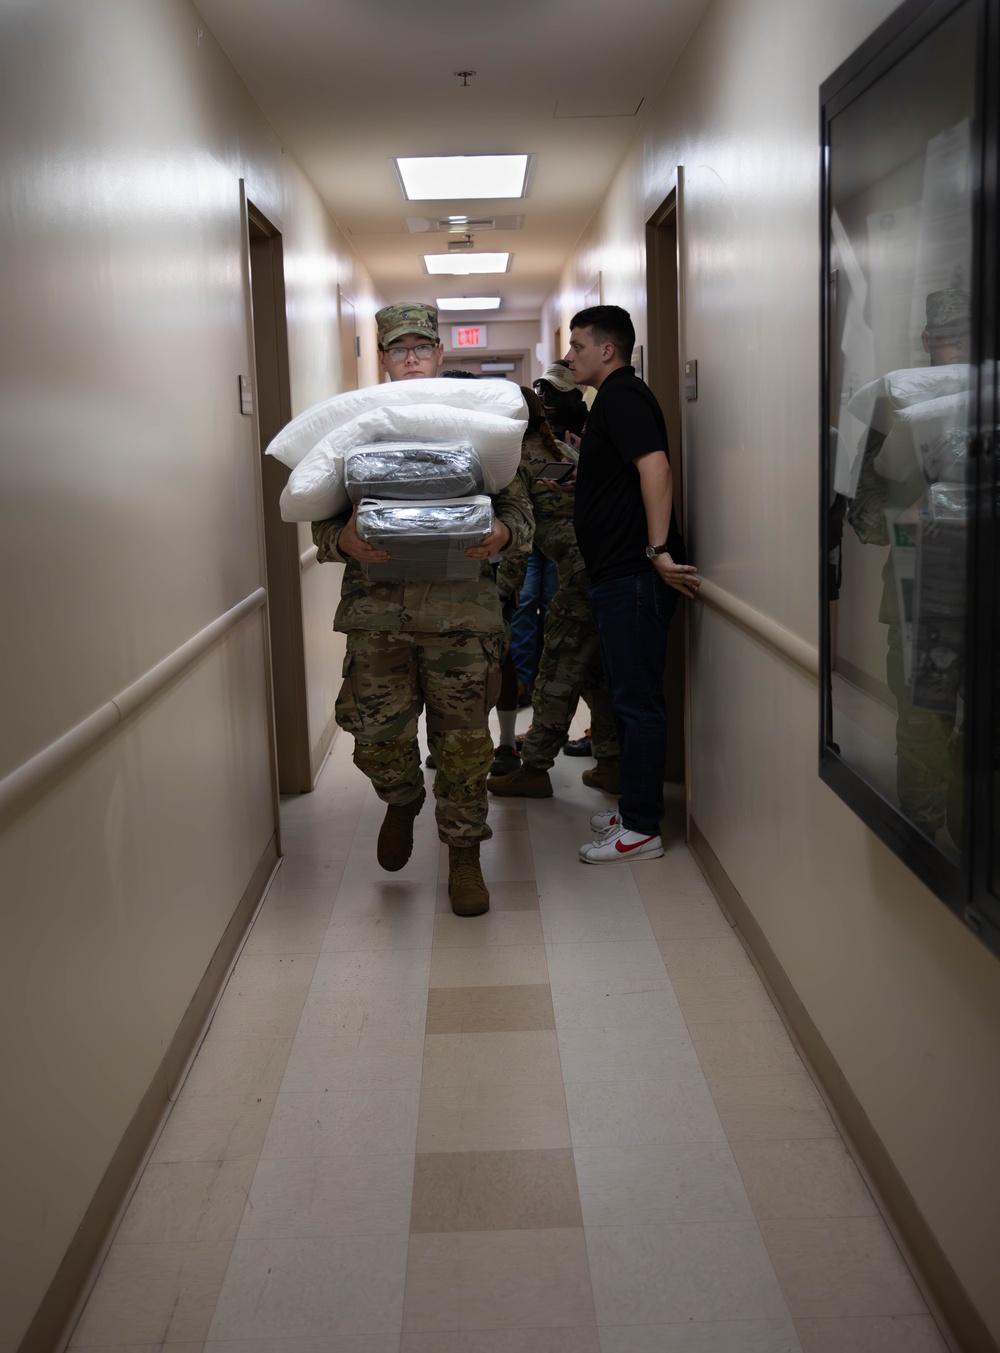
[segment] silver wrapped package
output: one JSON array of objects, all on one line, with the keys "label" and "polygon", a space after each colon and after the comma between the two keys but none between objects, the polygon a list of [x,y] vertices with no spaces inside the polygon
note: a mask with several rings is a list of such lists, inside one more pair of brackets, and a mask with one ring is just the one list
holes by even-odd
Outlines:
[{"label": "silver wrapped package", "polygon": [[359,503],[366,498],[421,501],[460,498],[483,493],[484,479],[479,457],[469,441],[456,441],[431,444],[398,441],[367,444],[350,450],[345,462],[345,485],[352,500]]},{"label": "silver wrapped package", "polygon": [[394,500],[365,500],[359,505],[356,524],[359,536],[374,547],[385,550],[390,556],[389,561],[363,565],[365,576],[372,581],[456,581],[480,576],[481,561],[468,559],[464,552],[492,531],[495,519],[490,497],[482,495],[466,498],[418,503]]}]

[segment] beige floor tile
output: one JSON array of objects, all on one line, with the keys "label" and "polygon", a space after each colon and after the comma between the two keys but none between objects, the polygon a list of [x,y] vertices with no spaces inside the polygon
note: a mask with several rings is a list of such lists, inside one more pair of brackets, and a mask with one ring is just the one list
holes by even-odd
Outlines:
[{"label": "beige floor tile", "polygon": [[[490,881],[488,887],[490,895],[490,914],[508,911],[539,911],[538,889],[535,880]],[[447,879],[445,874],[439,883],[436,896],[436,911],[440,914],[452,914],[447,891]]]},{"label": "beige floor tile", "polygon": [[752,1222],[753,1216],[742,1180],[727,1143],[676,1142],[652,1146],[624,1146],[575,1149],[583,1218],[586,1227],[668,1224],[691,1222]]},{"label": "beige floor tile", "polygon": [[213,1028],[208,1034],[185,1080],[182,1093],[187,1100],[207,1095],[215,1098],[231,1096],[273,1095],[279,1088],[292,1045],[292,1037],[238,1036],[218,1033]]},{"label": "beige floor tile", "polygon": [[596,1326],[559,1329],[501,1330],[486,1331],[482,1330],[464,1332],[404,1333],[400,1353],[600,1353],[599,1336]]},{"label": "beige floor tile", "polygon": [[635,1080],[668,1081],[690,1078],[703,1083],[704,1074],[686,1027],[672,1023],[667,1029],[655,1028],[638,1031],[629,1028],[579,1027],[558,1029],[558,1038],[565,1083]]},{"label": "beige floor tile", "polygon": [[421,1154],[417,1156],[410,1230],[415,1233],[473,1231],[508,1231],[522,1229],[562,1229],[582,1226],[581,1212],[572,1150],[566,1149]]},{"label": "beige floor tile", "polygon": [[729,1075],[711,1078],[710,1086],[728,1137],[732,1141],[744,1139],[796,1139],[837,1137],[837,1131],[823,1101],[807,1073],[801,1069],[795,1074],[760,1076]]},{"label": "beige floor tile", "polygon": [[761,1222],[761,1230],[793,1318],[850,1317],[925,1314],[925,1305],[881,1217]]},{"label": "beige floor tile", "polygon": [[424,1041],[422,1033],[397,1032],[388,1033],[348,1032],[337,1035],[299,1034],[293,1044],[281,1088],[282,1092],[408,1089],[419,1089]]},{"label": "beige floor tile", "polygon": [[323,890],[314,892],[286,890],[273,897],[269,894],[255,921],[243,951],[243,957],[259,954],[310,954],[319,952],[329,921],[335,899]]},{"label": "beige floor tile", "polygon": [[537,945],[543,942],[541,919],[537,911],[494,911],[475,918],[459,917],[450,913],[437,915],[435,919],[433,941],[435,948],[472,948],[490,945]]},{"label": "beige floor tile", "polygon": [[930,1315],[909,1315],[905,1316],[844,1319],[808,1319],[795,1321],[803,1353],[947,1353],[947,1346]]},{"label": "beige floor tile", "polygon": [[298,1030],[299,1036],[329,1035],[334,1036],[373,1034],[404,1036],[423,1033],[426,1019],[427,999],[427,979],[397,986],[391,980],[345,983],[341,985],[334,980],[319,988],[314,985],[306,999]]},{"label": "beige floor tile", "polygon": [[[104,1344],[88,1346],[88,1353],[162,1353],[163,1344],[114,1344]],[[193,1343],[171,1343],[167,1345],[172,1353],[203,1353],[205,1345],[200,1341]]]},{"label": "beige floor tile", "polygon": [[346,871],[350,842],[345,836],[343,844],[333,841],[319,859],[305,852],[290,853],[283,860],[281,868],[288,888],[326,891],[333,899]]},{"label": "beige floor tile", "polygon": [[430,1035],[426,1038],[422,1086],[427,1090],[448,1087],[460,1088],[481,1085],[538,1085],[563,1086],[556,1033],[552,1030],[488,1033]]},{"label": "beige floor tile", "polygon": [[428,993],[426,1033],[430,1035],[438,1034],[504,1032],[530,1030],[553,1030],[555,1026],[550,987],[546,984],[536,985],[458,988],[431,988]]},{"label": "beige floor tile", "polygon": [[688,983],[719,978],[737,980],[748,974],[760,980],[743,946],[731,932],[727,937],[711,938],[675,938],[661,942],[660,947],[672,981],[688,979]]},{"label": "beige floor tile", "polygon": [[376,1335],[352,1335],[303,1339],[222,1340],[209,1342],[204,1347],[204,1353],[399,1353],[399,1334],[380,1334]]},{"label": "beige floor tile", "polygon": [[403,1235],[408,1231],[414,1166],[412,1154],[391,1156],[377,1155],[337,1155],[306,1159],[265,1159],[259,1163],[239,1231],[239,1240],[275,1238],[284,1239],[343,1236]]},{"label": "beige floor tile", "polygon": [[493,882],[530,880],[535,878],[535,869],[529,835],[527,829],[519,831],[506,831],[481,844],[480,855],[484,880],[489,884]]},{"label": "beige floor tile", "polygon": [[317,961],[316,955],[297,954],[261,955],[252,954],[241,956],[228,982],[212,1021],[212,1031],[218,1035],[248,1036],[258,1034],[270,1037],[291,1037],[295,1034]]},{"label": "beige floor tile", "polygon": [[801,1353],[800,1344],[791,1320],[734,1321],[693,1322],[683,1325],[634,1326],[603,1328],[600,1332],[602,1353]]},{"label": "beige floor tile", "polygon": [[490,806],[489,823],[494,835],[517,831],[528,832],[528,816],[523,808],[502,812],[497,812],[495,806],[498,801],[491,797]]},{"label": "beige floor tile", "polygon": [[182,1091],[170,1114],[151,1157],[151,1162],[247,1160],[255,1163],[260,1153],[275,1102],[273,1092],[264,1097],[253,1094],[245,1096],[188,1096]]},{"label": "beige floor tile", "polygon": [[112,1246],[84,1312],[70,1340],[73,1347],[138,1344],[173,1345],[201,1341],[207,1335],[232,1249],[231,1241],[193,1244],[149,1244]]},{"label": "beige floor tile", "polygon": [[642,867],[635,866],[635,883],[645,903],[655,903],[663,899],[680,896],[691,897],[714,897],[710,887],[692,854],[683,843],[678,841],[669,832],[665,838],[665,856],[658,860],[643,862]]},{"label": "beige floor tile", "polygon": [[428,878],[400,880],[397,875],[389,876],[383,874],[381,878],[358,880],[343,883],[337,892],[335,907],[338,917],[355,916],[383,916],[394,919],[418,916],[433,910],[437,889],[436,875]]},{"label": "beige floor tile", "polygon": [[733,1150],[756,1215],[761,1221],[804,1218],[878,1216],[878,1210],[857,1168],[840,1138],[808,1140],[743,1141],[734,1143]]},{"label": "beige floor tile", "polygon": [[149,1163],[144,1172],[116,1236],[116,1243],[189,1243],[233,1240],[237,1233],[254,1173],[254,1160],[237,1161]]},{"label": "beige floor tile", "polygon": [[407,1274],[404,1331],[420,1331],[575,1326],[594,1322],[583,1229],[569,1229],[411,1236]]},{"label": "beige floor tile", "polygon": [[545,909],[542,921],[545,940],[550,945],[582,943],[647,941],[654,937],[644,910],[637,900],[610,907],[607,902],[581,901],[575,906],[551,906],[546,898],[544,903]]},{"label": "beige floor tile", "polygon": [[673,1142],[725,1141],[725,1135],[708,1087],[702,1078],[692,1079],[565,1082],[567,1106],[574,1147],[651,1146]]},{"label": "beige floor tile", "polygon": [[624,990],[648,990],[658,987],[669,987],[670,983],[660,952],[654,939],[640,941],[561,943],[549,943],[547,947],[550,980],[554,988],[581,981],[597,981],[614,983]]},{"label": "beige floor tile", "polygon": [[396,1155],[414,1152],[419,1102],[419,1089],[406,1089],[309,1092],[284,1092],[278,1095],[261,1154],[265,1159],[338,1155]]},{"label": "beige floor tile", "polygon": [[499,945],[481,949],[434,949],[431,960],[430,987],[455,987],[544,984],[549,981],[544,945]]},{"label": "beige floor tile", "polygon": [[403,950],[429,950],[433,938],[433,915],[425,909],[418,914],[394,916],[384,913],[373,916],[342,915],[335,908],[321,945],[323,952],[348,952],[354,950],[372,951],[388,949]]},{"label": "beige floor tile", "polygon": [[284,1339],[214,1340],[204,1345],[204,1353],[399,1353],[399,1338],[398,1334],[352,1335],[303,1339]]},{"label": "beige floor tile", "polygon": [[407,1252],[406,1238],[365,1236],[348,1238],[241,1240],[236,1243],[210,1331],[210,1340],[327,1337],[355,1334],[397,1334],[400,1327]]},{"label": "beige floor tile", "polygon": [[456,1088],[426,1089],[422,1092],[417,1137],[417,1151],[422,1152],[509,1150],[530,1150],[569,1147],[571,1142],[562,1086],[553,1083],[546,1085],[484,1085]]},{"label": "beige floor tile", "polygon": [[680,939],[723,938],[732,935],[732,927],[706,886],[705,891],[693,894],[677,893],[656,897],[644,897],[645,909],[655,938],[670,942]]},{"label": "beige floor tile", "polygon": [[675,996],[664,978],[664,984],[644,987],[637,983],[606,981],[595,979],[564,979],[552,984],[553,998],[557,1027],[560,1031],[571,1028],[620,1029],[636,1033],[683,1033],[686,1026]]},{"label": "beige floor tile", "polygon": [[723,1022],[699,1024],[692,1022],[688,1026],[706,1076],[711,1084],[717,1079],[733,1076],[753,1076],[793,1075],[803,1071],[803,1064],[782,1025],[772,1020]]},{"label": "beige floor tile", "polygon": [[687,1021],[691,1024],[727,1023],[747,1021],[752,1022],[767,1020],[780,1021],[778,1013],[753,969],[749,972],[731,977],[707,977],[699,979],[687,975],[671,978],[674,991]]},{"label": "beige floor tile", "polygon": [[599,1326],[631,1324],[678,1324],[690,1321],[787,1319],[788,1312],[756,1223],[717,1222],[587,1228],[587,1242]]},{"label": "beige floor tile", "polygon": [[[363,993],[373,985],[388,984],[403,992],[422,987],[426,990],[430,968],[431,951],[429,943],[425,948],[394,948],[322,953],[317,962],[310,998],[319,999],[327,992],[359,991]],[[333,920],[338,920],[335,908]]]}]

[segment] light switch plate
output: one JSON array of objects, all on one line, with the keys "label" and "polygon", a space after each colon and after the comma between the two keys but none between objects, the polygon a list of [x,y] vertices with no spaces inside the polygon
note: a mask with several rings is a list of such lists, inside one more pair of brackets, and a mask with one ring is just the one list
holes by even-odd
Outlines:
[{"label": "light switch plate", "polygon": [[241,414],[249,416],[253,415],[253,399],[252,388],[250,378],[244,375],[239,375],[240,410]]},{"label": "light switch plate", "polygon": [[698,398],[698,364],[697,360],[690,360],[685,362],[685,399],[692,402]]}]

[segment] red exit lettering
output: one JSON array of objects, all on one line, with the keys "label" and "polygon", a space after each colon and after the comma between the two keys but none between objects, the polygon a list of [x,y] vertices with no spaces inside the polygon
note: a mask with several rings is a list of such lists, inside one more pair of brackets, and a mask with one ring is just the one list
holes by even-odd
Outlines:
[{"label": "red exit lettering", "polygon": [[458,347],[476,347],[480,346],[480,327],[458,328]]}]

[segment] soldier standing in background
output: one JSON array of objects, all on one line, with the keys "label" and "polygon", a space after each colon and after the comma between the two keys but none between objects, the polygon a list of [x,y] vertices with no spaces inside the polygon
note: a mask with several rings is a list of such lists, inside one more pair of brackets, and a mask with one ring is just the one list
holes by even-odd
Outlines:
[{"label": "soldier standing in background", "polygon": [[[319,562],[347,562],[334,629],[347,635],[343,685],[336,704],[336,720],[355,737],[354,759],[387,807],[377,843],[377,860],[386,871],[402,870],[412,853],[413,825],[426,797],[417,741],[417,718],[426,707],[429,742],[437,767],[434,786],[439,837],[449,848],[449,894],[454,913],[471,917],[489,910],[489,896],[479,864],[480,841],[488,839],[486,778],[495,755],[487,717],[497,698],[504,634],[499,598],[489,563],[490,557],[531,540],[531,508],[518,478],[492,499],[496,520],[492,533],[466,554],[481,561],[480,577],[462,582],[369,582],[360,566],[389,558],[362,540],[355,529],[356,511],[312,524]],[[385,307],[376,314],[380,364],[392,381],[437,376],[443,359],[435,308],[422,303],[402,303]]]},{"label": "soldier standing in background", "polygon": [[[582,774],[588,786],[617,794],[620,789],[620,755],[606,685],[597,630],[587,594],[589,582],[574,530],[572,484],[566,479],[560,485],[536,478],[546,464],[564,458],[569,448],[554,439],[536,393],[523,389],[530,415],[518,473],[530,495],[536,524],[535,543],[558,567],[560,585],[547,610],[543,650],[533,695],[533,719],[522,746],[520,766],[506,774],[491,776],[486,786],[495,796],[550,797],[554,792],[548,772],[565,741],[579,697],[583,694],[592,712],[592,744],[598,765]],[[517,591],[517,573],[525,561],[510,550],[501,565],[498,583],[502,591]]]}]

